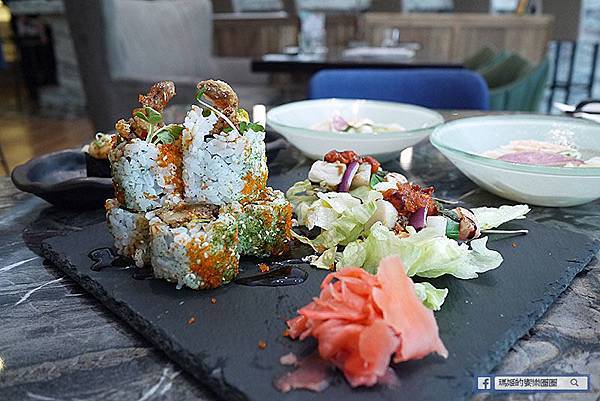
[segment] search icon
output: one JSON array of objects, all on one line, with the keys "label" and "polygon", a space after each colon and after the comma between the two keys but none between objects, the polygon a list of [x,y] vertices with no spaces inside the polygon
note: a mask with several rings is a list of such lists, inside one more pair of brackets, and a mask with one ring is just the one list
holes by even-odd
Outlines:
[{"label": "search icon", "polygon": [[573,386],[579,387],[578,382],[576,378],[572,378],[570,381],[570,384]]}]

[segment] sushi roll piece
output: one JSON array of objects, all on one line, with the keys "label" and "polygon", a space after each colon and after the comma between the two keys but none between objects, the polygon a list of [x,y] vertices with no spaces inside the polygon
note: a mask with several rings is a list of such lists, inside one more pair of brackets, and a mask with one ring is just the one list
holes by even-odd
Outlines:
[{"label": "sushi roll piece", "polygon": [[293,209],[282,192],[268,187],[257,200],[242,205],[238,204],[230,206],[237,214],[239,235],[239,249],[241,254],[262,257],[279,255],[288,251],[291,238],[292,214]]},{"label": "sushi roll piece", "polygon": [[132,212],[121,207],[121,204],[115,199],[108,199],[105,203],[107,221],[109,229],[114,239],[114,245],[118,255],[133,259],[136,266],[141,268],[150,263],[150,237],[148,220],[143,212]]},{"label": "sushi roll piece", "polygon": [[268,173],[264,140],[265,134],[263,126],[240,120],[247,119],[247,113],[238,108],[237,94],[224,81],[202,81],[198,86],[205,97],[212,101],[214,106],[211,106],[199,99],[204,108],[194,105],[186,116],[182,135],[183,161],[183,179],[185,190],[185,200],[190,203],[204,202],[221,205],[237,202],[245,203],[255,200],[266,187]]},{"label": "sushi roll piece", "polygon": [[170,81],[163,81],[153,85],[147,94],[138,96],[142,107],[132,110],[132,117],[127,120],[121,119],[115,125],[118,136],[114,148],[108,153],[117,200],[126,208],[133,211],[149,211],[165,205],[181,202],[183,195],[183,182],[181,178],[181,134],[183,126],[175,124],[164,125],[162,113],[164,108],[175,94],[174,84]]},{"label": "sushi roll piece", "polygon": [[176,206],[160,208],[147,214],[149,220],[151,240],[151,259],[154,276],[175,283],[180,287],[185,286],[194,289],[203,289],[216,288],[231,281],[237,276],[239,263],[238,238],[238,223],[232,214],[220,211],[219,206],[207,204],[186,205],[182,203]]},{"label": "sushi roll piece", "polygon": [[122,142],[113,149],[109,155],[116,198],[127,208],[134,211],[145,212],[170,204],[176,204],[182,200],[183,188],[183,183],[181,179],[181,153],[180,142],[165,144],[156,144],[137,138],[127,142]]}]

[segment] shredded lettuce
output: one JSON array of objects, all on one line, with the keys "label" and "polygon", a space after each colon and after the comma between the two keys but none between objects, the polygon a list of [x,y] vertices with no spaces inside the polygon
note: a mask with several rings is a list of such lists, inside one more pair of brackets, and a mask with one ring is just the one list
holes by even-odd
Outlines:
[{"label": "shredded lettuce", "polygon": [[[433,223],[418,232],[411,227],[407,227],[410,236],[400,237],[378,221],[369,227],[370,221],[377,211],[377,200],[383,199],[381,193],[366,186],[359,187],[347,193],[323,192],[318,185],[306,180],[295,183],[285,194],[292,205],[299,224],[311,229],[320,228],[322,232],[313,239],[294,233],[296,239],[311,246],[318,253],[306,259],[315,267],[329,270],[352,266],[361,267],[371,273],[376,273],[380,260],[388,256],[399,256],[404,263],[407,275],[428,278],[435,278],[447,274],[462,279],[476,278],[479,274],[496,268],[504,261],[499,253],[487,248],[487,238],[476,239],[467,244],[458,242],[447,237],[443,231]],[[494,228],[510,220],[523,218],[530,209],[526,204],[496,208],[485,207],[472,209],[481,229]],[[417,295],[426,307],[433,310],[439,310],[447,295],[448,289],[439,289],[426,282],[414,284]],[[338,246],[344,247],[342,252],[338,252]]]},{"label": "shredded lettuce", "polygon": [[418,232],[411,232],[410,236],[400,240],[399,254],[408,269],[407,274],[411,276],[416,275],[422,277],[434,278],[447,274],[463,279],[477,278],[478,274],[497,268],[503,261],[502,256],[497,252],[486,248],[487,237],[474,240],[470,242],[471,248],[465,243],[460,244],[456,241],[446,237],[437,235],[435,231],[426,228]]},{"label": "shredded lettuce", "polygon": [[286,193],[286,197],[293,207],[295,213],[299,205],[305,203],[309,203],[309,204],[318,199],[315,189],[312,183],[308,179],[306,180],[297,182],[291,187],[290,187]]},{"label": "shredded lettuce", "polygon": [[[319,222],[321,225],[326,218],[328,229],[324,229],[316,238],[312,239],[297,234],[293,234],[298,240],[309,245],[318,252],[322,252],[337,245],[346,245],[351,242],[357,240],[364,230],[366,224],[369,220],[376,210],[376,201],[381,198],[381,194],[375,191],[371,192],[364,203],[358,202],[347,208],[332,221],[329,220],[330,216],[324,216],[322,212],[319,218],[315,217],[315,221],[320,218]],[[318,204],[314,211],[311,211],[310,205],[304,213],[302,220],[308,220],[311,213],[318,213],[319,209],[324,208],[323,204]],[[329,203],[322,198],[316,201]],[[298,217],[299,222],[301,221],[300,215]]]},{"label": "shredded lettuce", "polygon": [[360,186],[350,191],[349,193],[353,196],[359,199],[364,202],[366,202],[376,195],[375,195],[373,190],[372,190],[367,186]]},{"label": "shredded lettuce", "polygon": [[361,204],[361,200],[356,198],[349,193],[327,192],[329,193],[317,193],[318,198],[319,198],[323,205],[332,208],[336,213],[341,214],[348,209],[354,206]]},{"label": "shredded lettuce", "polygon": [[308,214],[308,210],[310,206],[314,201],[318,200],[316,187],[308,180],[296,182],[292,187],[290,187],[286,193],[286,197],[292,206],[299,225],[306,226],[308,225],[306,218]]},{"label": "shredded lettuce", "polygon": [[331,270],[335,268],[336,263],[339,258],[339,254],[337,251],[337,246],[332,248],[328,249],[318,256],[316,255],[311,255],[306,257],[306,261],[315,267],[320,269]]},{"label": "shredded lettuce", "polygon": [[339,266],[359,266],[372,273],[376,271],[379,261],[385,257],[395,255],[400,257],[404,263],[408,275],[433,278],[448,274],[463,279],[475,278],[478,274],[498,267],[503,260],[501,254],[486,247],[487,237],[471,241],[471,250],[467,244],[461,244],[444,236],[440,236],[436,230],[426,228],[417,233],[413,229],[409,237],[401,238],[377,221],[371,228],[364,240],[357,241],[348,245],[342,254]]},{"label": "shredded lettuce", "polygon": [[359,240],[347,245],[342,254],[342,257],[340,261],[341,267],[350,266],[358,266],[373,274],[376,273],[380,260],[388,256],[397,255],[397,251],[400,238],[387,228],[380,222],[376,222],[371,228],[363,240]]},{"label": "shredded lettuce", "polygon": [[497,208],[483,207],[471,209],[479,225],[480,229],[485,230],[495,228],[509,221],[517,219],[523,219],[530,210],[530,206],[524,204],[512,206],[504,205]]},{"label": "shredded lettuce", "polygon": [[368,271],[372,273],[376,269],[369,269],[365,268],[365,262],[367,254],[367,248],[365,247],[364,240],[360,239],[347,244],[347,245],[344,249],[338,262],[336,266],[338,270],[339,269],[349,266],[361,267]]},{"label": "shredded lettuce", "polygon": [[438,289],[431,284],[427,282],[422,282],[420,283],[415,283],[415,289],[417,297],[421,300],[426,307],[430,309],[435,311],[440,310],[442,304],[443,304],[448,293],[448,288]]}]

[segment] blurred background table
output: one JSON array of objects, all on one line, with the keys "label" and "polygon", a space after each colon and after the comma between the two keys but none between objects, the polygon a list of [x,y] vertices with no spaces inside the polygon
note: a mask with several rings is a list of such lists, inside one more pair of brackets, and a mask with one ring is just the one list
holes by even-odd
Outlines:
[{"label": "blurred background table", "polygon": [[293,73],[314,73],[320,70],[325,69],[361,68],[374,69],[385,69],[395,68],[399,69],[408,68],[463,68],[462,62],[441,61],[423,56],[416,55],[411,58],[395,56],[392,48],[390,56],[344,56],[344,51],[340,49],[328,51],[324,54],[297,54],[273,53],[267,54],[252,60],[252,70],[255,72],[267,72],[274,73],[278,72]]}]

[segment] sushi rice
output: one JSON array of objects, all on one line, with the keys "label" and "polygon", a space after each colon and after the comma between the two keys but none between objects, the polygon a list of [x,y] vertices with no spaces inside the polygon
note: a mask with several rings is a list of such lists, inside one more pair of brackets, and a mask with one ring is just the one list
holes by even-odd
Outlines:
[{"label": "sushi rice", "polygon": [[108,199],[105,203],[106,215],[109,229],[114,239],[114,245],[116,250],[119,255],[133,259],[138,268],[150,263],[150,251],[149,253],[150,240],[149,225],[144,212],[132,212],[121,207],[121,204],[115,199]]},{"label": "sushi rice", "polygon": [[[231,281],[237,276],[239,264],[238,237],[238,225],[236,219],[232,214],[220,211],[213,205],[189,205],[181,204],[171,208],[162,208],[147,214],[149,220],[151,240],[151,259],[154,276],[168,281],[177,283],[179,287],[186,286],[193,289],[201,289],[216,288]],[[207,211],[217,211],[211,215],[207,215]]]},{"label": "sushi rice", "polygon": [[219,119],[214,112],[206,110],[194,105],[188,113],[185,119],[182,137],[183,159],[183,178],[185,189],[185,200],[190,203],[199,202],[205,202],[217,205],[223,205],[237,201],[243,203],[256,199],[265,188],[268,174],[264,140],[265,132],[256,132],[250,129],[243,134],[235,130],[214,135],[209,134]]},{"label": "sushi rice", "polygon": [[180,142],[166,145],[162,144],[159,145],[137,138],[129,142],[123,142],[110,152],[109,156],[116,196],[120,203],[129,210],[144,212],[169,204],[176,204],[182,200],[181,162],[181,155]]}]

